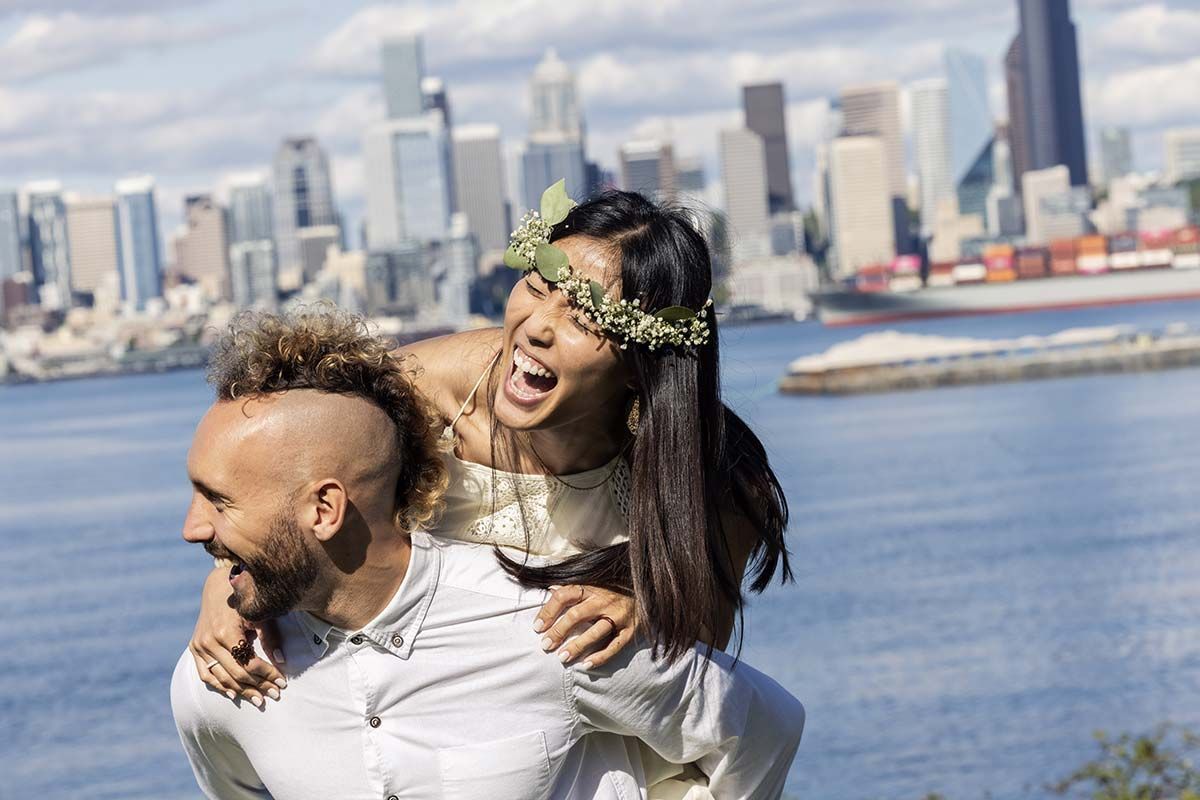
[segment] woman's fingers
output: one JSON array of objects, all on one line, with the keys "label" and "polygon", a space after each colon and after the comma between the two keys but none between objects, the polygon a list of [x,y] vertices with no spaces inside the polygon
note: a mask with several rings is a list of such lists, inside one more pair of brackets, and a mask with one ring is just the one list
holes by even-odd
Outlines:
[{"label": "woman's fingers", "polygon": [[609,641],[617,631],[611,622],[604,617],[594,622],[583,632],[569,641],[559,649],[558,654],[561,661],[568,664],[590,654],[594,649],[598,649],[600,645]]},{"label": "woman's fingers", "polygon": [[[276,621],[272,619],[261,624],[258,629],[260,641],[265,652],[277,668],[287,661],[282,646],[282,638]],[[279,674],[278,679],[283,677]],[[273,676],[272,680],[277,679]]]},{"label": "woman's fingers", "polygon": [[599,608],[592,608],[592,603],[582,602],[572,606],[559,616],[552,626],[545,632],[541,643],[544,650],[549,651],[556,649],[576,627],[582,623],[593,621],[602,613]]},{"label": "woman's fingers", "polygon": [[209,667],[206,659],[198,655],[193,650],[192,654],[196,664],[198,674],[203,683],[216,691],[227,695],[231,700],[236,698],[236,692],[231,689],[226,688],[224,684],[217,678]]},{"label": "woman's fingers", "polygon": [[[213,685],[212,681],[206,679],[210,674],[216,681],[215,688],[233,697],[240,695],[259,706],[264,696],[280,700],[280,689],[287,687],[286,678],[270,663],[256,655],[244,665],[239,664],[229,649],[212,636],[201,636],[191,647],[193,655],[197,660],[198,669],[206,684]],[[248,631],[245,639],[252,640],[254,635]]]},{"label": "woman's fingers", "polygon": [[586,656],[582,664],[583,668],[588,670],[602,666],[607,663],[618,654],[633,639],[633,628],[626,628],[611,637],[607,645],[596,652]]},{"label": "woman's fingers", "polygon": [[533,625],[535,632],[542,632],[552,625],[566,609],[582,601],[585,596],[584,587],[576,585],[564,587],[551,587],[551,594],[549,599],[542,608],[535,619]]}]

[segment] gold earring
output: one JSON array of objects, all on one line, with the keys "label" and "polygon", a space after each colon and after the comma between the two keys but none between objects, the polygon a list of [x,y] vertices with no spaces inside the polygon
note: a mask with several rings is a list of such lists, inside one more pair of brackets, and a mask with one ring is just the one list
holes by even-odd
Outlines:
[{"label": "gold earring", "polygon": [[639,398],[635,396],[630,406],[626,422],[630,435],[637,435],[640,418],[640,403]]}]

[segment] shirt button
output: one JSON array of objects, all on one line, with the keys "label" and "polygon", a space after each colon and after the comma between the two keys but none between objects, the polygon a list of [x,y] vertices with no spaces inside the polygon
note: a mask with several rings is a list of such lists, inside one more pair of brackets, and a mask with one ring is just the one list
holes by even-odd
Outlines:
[{"label": "shirt button", "polygon": [[386,799],[389,800],[399,800],[399,798],[395,795],[391,795]]},{"label": "shirt button", "polygon": [[321,644],[321,639],[318,635],[314,634],[313,637],[313,643],[317,645]]},{"label": "shirt button", "polygon": [[398,634],[392,635],[391,641],[392,645],[396,647],[400,647],[404,645],[404,640],[402,636]]},{"label": "shirt button", "polygon": [[360,635],[356,635],[350,638],[351,644],[357,645],[361,645],[363,642],[363,637]]},{"label": "shirt button", "polygon": [[374,716],[369,719],[369,725],[373,728],[378,728],[382,724],[382,720],[377,716]]}]

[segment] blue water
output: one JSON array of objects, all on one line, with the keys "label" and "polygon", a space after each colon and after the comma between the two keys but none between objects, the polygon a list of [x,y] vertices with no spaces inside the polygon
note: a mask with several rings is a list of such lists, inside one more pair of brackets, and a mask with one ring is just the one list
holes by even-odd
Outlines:
[{"label": "blue water", "polygon": [[[797,797],[848,800],[919,798],[934,789],[959,799],[1041,797],[1044,785],[1092,755],[1091,730],[1141,731],[1164,719],[1200,726],[1200,492],[1200,370],[1106,376],[845,398],[782,397],[773,388],[789,360],[865,332],[795,323],[724,331],[725,394],[765,439],[790,500],[797,583],[756,598],[748,613],[744,658],[775,676],[806,702],[809,723],[788,790]],[[211,563],[178,536],[189,493],[183,464],[193,426],[210,401],[199,372],[0,388],[0,642],[0,798],[166,798],[198,796],[172,724],[166,690],[171,670],[191,631],[201,582]],[[1177,320],[1200,323],[1200,304],[1191,303],[915,323],[895,327],[942,334],[1004,337],[1116,322],[1157,326]]]}]

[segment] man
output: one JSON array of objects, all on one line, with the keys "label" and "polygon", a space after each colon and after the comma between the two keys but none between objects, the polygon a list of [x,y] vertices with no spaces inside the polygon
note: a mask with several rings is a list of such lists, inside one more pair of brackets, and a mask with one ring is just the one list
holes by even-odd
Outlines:
[{"label": "man", "polygon": [[369,335],[359,320],[336,312],[304,312],[290,317],[244,315],[217,346],[209,370],[218,398],[197,427],[187,464],[195,492],[184,526],[184,538],[229,561],[234,605],[248,621],[278,617],[288,659],[289,700],[266,708],[233,703],[196,680],[196,662],[184,652],[172,682],[172,705],[184,746],[203,791],[212,798],[484,798],[619,797],[630,776],[644,787],[637,751],[623,737],[639,737],[671,763],[697,763],[714,797],[778,797],[801,735],[804,709],[770,679],[717,653],[709,662],[697,651],[671,665],[653,659],[649,648],[631,645],[610,665],[590,672],[566,667],[539,647],[532,623],[547,594],[522,587],[500,569],[491,548],[437,540],[415,529],[433,510],[445,476],[427,409],[382,340]]}]

